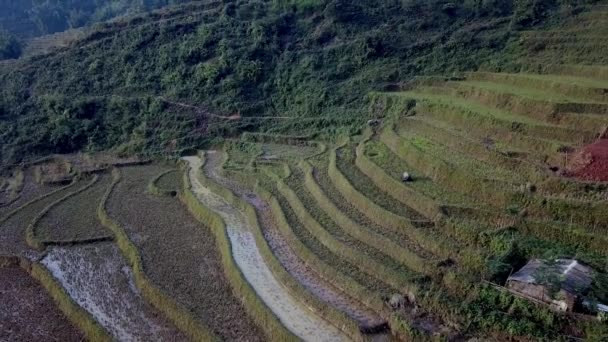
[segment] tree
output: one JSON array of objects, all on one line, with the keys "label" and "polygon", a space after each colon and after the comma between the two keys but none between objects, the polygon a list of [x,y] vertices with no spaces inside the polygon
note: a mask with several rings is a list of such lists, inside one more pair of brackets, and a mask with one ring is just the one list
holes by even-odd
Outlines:
[{"label": "tree", "polygon": [[11,59],[15,59],[20,57],[22,51],[21,44],[14,36],[4,31],[0,31],[0,60]]}]

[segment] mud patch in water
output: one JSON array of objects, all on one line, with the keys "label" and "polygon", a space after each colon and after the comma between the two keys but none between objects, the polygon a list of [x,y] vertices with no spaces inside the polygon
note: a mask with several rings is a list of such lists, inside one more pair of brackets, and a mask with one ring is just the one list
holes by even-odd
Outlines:
[{"label": "mud patch in water", "polygon": [[75,302],[86,310],[116,339],[122,341],[150,341],[181,340],[185,339],[174,327],[160,317],[154,309],[147,305],[134,285],[132,272],[121,256],[117,247],[112,243],[101,243],[85,246],[51,248],[42,262],[62,285]]}]

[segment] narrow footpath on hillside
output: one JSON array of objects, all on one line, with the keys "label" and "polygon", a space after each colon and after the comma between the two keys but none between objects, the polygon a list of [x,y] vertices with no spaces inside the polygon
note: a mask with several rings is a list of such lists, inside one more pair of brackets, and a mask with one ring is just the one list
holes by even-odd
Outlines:
[{"label": "narrow footpath on hillside", "polygon": [[284,288],[274,276],[262,257],[257,247],[254,236],[249,227],[245,216],[238,210],[229,204],[222,198],[212,192],[201,183],[199,177],[202,170],[202,160],[198,157],[183,157],[190,165],[189,175],[192,186],[192,190],[203,205],[212,210],[222,217],[225,222],[232,249],[233,258],[246,279],[262,300],[280,320],[284,326],[296,335],[306,341],[346,341],[350,339],[335,327],[306,308]]}]

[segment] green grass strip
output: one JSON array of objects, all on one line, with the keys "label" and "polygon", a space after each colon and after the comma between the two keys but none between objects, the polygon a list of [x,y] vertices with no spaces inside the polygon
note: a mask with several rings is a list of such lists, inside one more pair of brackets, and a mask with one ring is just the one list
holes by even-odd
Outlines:
[{"label": "green grass strip", "polygon": [[162,177],[174,172],[179,172],[179,169],[171,169],[162,172],[150,181],[147,187],[148,192],[153,195],[163,197],[174,197],[178,194],[176,190],[165,189],[161,188],[158,184]]},{"label": "green grass strip", "polygon": [[551,125],[539,120],[535,120],[529,117],[514,115],[510,112],[497,109],[463,99],[456,96],[445,96],[446,88],[425,88],[415,92],[399,93],[371,93],[372,105],[383,108],[386,114],[390,117],[397,120],[415,104],[416,113],[432,117],[440,121],[445,121],[472,131],[477,131],[481,134],[488,134],[488,132],[499,132],[507,138],[515,134],[528,136],[524,138],[518,137],[522,144],[528,144],[545,151],[549,154],[556,152],[551,150],[553,145],[550,141],[555,141],[568,144],[578,144],[595,139],[595,133],[589,132],[582,134],[580,130]]},{"label": "green grass strip", "polygon": [[250,175],[242,175],[240,178],[244,180],[248,179],[251,184],[256,184],[256,192],[269,202],[273,216],[282,235],[288,242],[290,246],[294,251],[303,261],[317,272],[321,277],[352,297],[357,298],[357,300],[378,313],[384,318],[388,320],[393,334],[406,340],[410,340],[415,337],[422,335],[405,321],[389,309],[384,303],[383,299],[363,285],[352,278],[346,275],[341,271],[329,265],[321,259],[303,243],[298,238],[291,228],[286,216],[277,198],[273,196],[271,192],[264,188],[259,181],[253,180]]},{"label": "green grass strip", "polygon": [[[394,131],[393,127],[389,126],[384,128],[380,135],[380,139],[390,150],[407,163],[422,171],[426,175],[430,177],[438,183],[446,187],[464,194],[474,196],[481,198],[496,207],[500,208],[508,206],[512,201],[512,194],[506,189],[496,189],[497,185],[492,182],[488,182],[484,180],[473,177],[467,172],[452,165],[442,160],[427,154],[419,148],[407,140],[402,138]],[[359,148],[362,149],[356,154],[364,156],[363,146]]]},{"label": "green grass strip", "polygon": [[364,139],[356,148],[356,156],[355,163],[361,172],[371,179],[374,184],[383,191],[387,193],[396,200],[412,208],[431,220],[435,220],[442,215],[441,207],[438,202],[404,185],[390,176],[383,170],[365,156],[364,150],[367,139]]},{"label": "green grass strip", "polygon": [[191,185],[189,175],[189,168],[186,168],[184,175],[184,189],[183,193],[179,194],[180,199],[187,207],[196,219],[213,231],[222,258],[223,266],[226,276],[230,283],[236,296],[241,299],[243,304],[250,316],[265,333],[270,340],[283,341],[298,341],[297,337],[281,324],[280,320],[263,302],[257,295],[254,290],[244,277],[235,261],[232,257],[231,244],[227,235],[225,223],[220,216],[200,203],[191,189]]},{"label": "green grass strip", "polygon": [[47,193],[33,199],[13,210],[3,217],[0,221],[0,226],[22,210],[31,205],[54,195],[64,190],[66,190],[73,186],[77,183],[74,179],[70,184]]},{"label": "green grass strip", "polygon": [[604,90],[608,88],[608,82],[579,77],[552,75],[524,74],[493,73],[483,72],[474,72],[472,73],[467,73],[467,79],[482,81],[486,81],[510,85],[548,89],[555,93],[563,94],[567,96],[594,101],[605,101],[607,98]]},{"label": "green grass strip", "polygon": [[408,250],[389,239],[381,235],[362,227],[342,212],[323,192],[323,191],[316,182],[313,176],[312,166],[306,162],[302,162],[300,165],[305,175],[305,184],[306,188],[315,199],[319,207],[329,215],[334,221],[340,227],[351,236],[368,245],[379,250],[417,272],[433,276],[437,274],[433,267],[429,267],[433,260],[425,260],[413,252]]},{"label": "green grass strip", "polygon": [[114,233],[117,245],[128,262],[133,272],[136,285],[141,292],[146,301],[166,316],[179,330],[184,332],[188,337],[194,341],[206,342],[207,341],[219,341],[220,339],[212,333],[210,329],[204,326],[193,317],[190,312],[181,306],[155,286],[151,280],[146,276],[141,256],[135,244],[131,242],[125,230],[110,218],[106,210],[106,204],[121,178],[119,170],[116,168],[113,172],[113,181],[100,204],[97,213],[102,224],[108,228]]},{"label": "green grass strip", "polygon": [[357,265],[362,271],[379,280],[404,293],[417,293],[417,287],[413,284],[404,276],[396,273],[391,269],[360,252],[350,247],[333,236],[310,214],[295,192],[281,180],[275,177],[279,193],[284,196],[299,220],[309,231],[309,232],[331,251],[343,257],[347,260]]},{"label": "green grass strip", "polygon": [[[375,223],[388,229],[395,230],[404,230],[421,246],[434,254],[447,258],[454,258],[460,261],[465,267],[471,271],[480,270],[485,268],[485,262],[482,254],[471,251],[466,248],[455,250],[445,238],[435,235],[431,236],[424,233],[412,225],[410,221],[379,206],[365,196],[352,186],[344,175],[339,170],[336,165],[336,148],[330,153],[330,160],[328,172],[330,178],[344,198],[348,198],[353,204],[371,220]],[[437,213],[435,217],[437,223],[444,221],[439,207],[436,207]],[[368,160],[369,163],[376,167],[377,166]],[[443,228],[442,224],[437,225]]]}]

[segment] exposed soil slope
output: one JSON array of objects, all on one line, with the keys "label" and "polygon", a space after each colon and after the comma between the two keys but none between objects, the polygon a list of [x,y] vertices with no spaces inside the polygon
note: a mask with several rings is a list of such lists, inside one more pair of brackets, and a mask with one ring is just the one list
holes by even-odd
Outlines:
[{"label": "exposed soil slope", "polygon": [[572,170],[569,174],[574,177],[584,180],[593,181],[608,181],[608,139],[601,139],[594,143],[584,147],[577,153],[572,161]]}]

